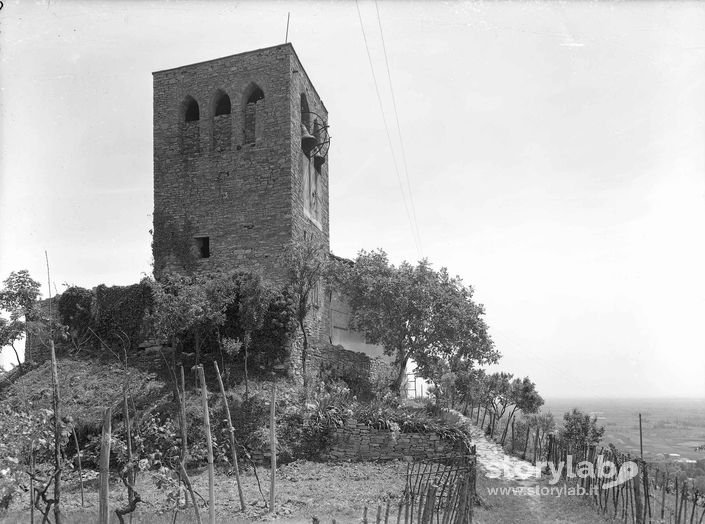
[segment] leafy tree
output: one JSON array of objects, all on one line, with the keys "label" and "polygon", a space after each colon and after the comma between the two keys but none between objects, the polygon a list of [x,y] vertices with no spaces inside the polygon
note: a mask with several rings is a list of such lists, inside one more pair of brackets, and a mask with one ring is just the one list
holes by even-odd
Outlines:
[{"label": "leafy tree", "polygon": [[154,303],[151,321],[155,335],[166,340],[177,347],[178,351],[182,350],[184,344],[190,335],[194,337],[194,348],[196,355],[196,364],[200,363],[200,351],[206,333],[216,325],[221,324],[225,320],[224,305],[214,300],[215,294],[207,295],[205,283],[201,277],[190,277],[171,274],[165,274],[159,281],[154,283],[153,292]]},{"label": "leafy tree", "polygon": [[502,445],[506,438],[508,428],[517,410],[521,410],[521,412],[527,415],[532,414],[537,412],[544,402],[543,398],[539,395],[533,382],[527,376],[523,379],[513,379],[509,393],[509,404],[513,406],[507,420],[501,440]]},{"label": "leafy tree", "polygon": [[599,443],[604,434],[605,428],[597,425],[597,418],[583,412],[577,408],[573,408],[573,410],[564,414],[564,421],[559,433],[560,438],[579,446],[586,445],[595,445]]},{"label": "leafy tree", "polygon": [[306,360],[308,356],[309,338],[307,320],[312,309],[317,306],[312,299],[315,291],[327,275],[330,263],[327,248],[323,243],[311,240],[304,241],[292,241],[285,248],[281,261],[286,271],[288,282],[288,289],[293,299],[293,309],[295,318],[303,338],[302,343],[301,363],[305,390],[308,388],[307,379]]},{"label": "leafy tree", "polygon": [[31,316],[34,309],[35,304],[40,292],[40,283],[32,279],[27,270],[21,270],[17,272],[12,272],[9,276],[3,283],[4,287],[0,292],[0,304],[5,311],[10,311],[13,315],[22,316]]},{"label": "leafy tree", "polygon": [[214,303],[224,305],[226,314],[223,320],[224,324],[229,319],[237,324],[237,328],[242,334],[242,341],[238,338],[223,337],[222,335],[234,335],[233,326],[224,326],[224,330],[218,334],[219,343],[231,351],[235,349],[244,353],[244,362],[246,398],[249,394],[248,365],[250,347],[253,333],[262,328],[275,293],[264,281],[260,273],[252,273],[238,272],[224,279],[213,281],[210,294],[215,297]]},{"label": "leafy tree", "polygon": [[16,342],[22,339],[25,334],[25,323],[18,320],[10,320],[0,317],[0,348],[3,347],[10,346],[14,351],[21,373],[22,371],[22,362],[15,346]]},{"label": "leafy tree", "polygon": [[503,372],[497,372],[488,376],[486,382],[486,396],[488,405],[493,415],[491,427],[489,429],[490,438],[493,436],[497,423],[500,421],[507,409],[512,403],[512,374]]},{"label": "leafy tree", "polygon": [[534,420],[534,425],[539,427],[539,448],[543,449],[545,438],[546,435],[554,431],[556,427],[556,423],[552,413],[548,412],[542,413],[540,412],[532,415],[532,417]]},{"label": "leafy tree", "polygon": [[[1,325],[2,333],[0,337],[0,347],[11,346],[15,352],[19,362],[19,357],[13,344],[24,334],[26,338],[26,347],[28,351],[31,346],[30,338],[41,316],[36,306],[36,302],[40,292],[40,283],[32,279],[27,270],[21,270],[16,272],[12,272],[3,283],[3,287],[0,291],[0,311],[4,311],[9,314],[10,321]],[[31,354],[25,354],[25,361],[31,360]]]},{"label": "leafy tree", "polygon": [[369,342],[383,346],[385,353],[394,357],[397,374],[391,388],[398,392],[403,382],[408,361],[414,359],[420,376],[439,382],[446,367],[440,363],[455,358],[481,364],[497,362],[499,355],[494,349],[483,315],[483,307],[472,301],[473,288],[466,287],[458,277],[451,278],[445,268],[434,272],[427,260],[422,260],[415,267],[405,261],[398,266],[391,265],[384,251],[360,252],[353,265],[339,264],[335,272],[350,303],[352,327],[363,332]]},{"label": "leafy tree", "polygon": [[470,401],[478,405],[478,413],[480,405],[481,406],[487,407],[489,403],[489,395],[488,378],[486,372],[482,369],[470,370],[467,378],[460,378],[461,388],[466,388],[466,395],[469,396]]},{"label": "leafy tree", "polygon": [[253,333],[262,328],[270,310],[276,294],[259,273],[240,272],[216,273],[192,276],[165,274],[159,281],[154,283],[154,304],[151,322],[155,335],[168,341],[177,347],[179,354],[187,343],[192,342],[197,365],[201,360],[202,350],[207,340],[215,340],[221,350],[233,355],[243,351],[246,385],[248,390],[247,376],[249,351]]},{"label": "leafy tree", "polygon": [[[433,364],[437,369],[429,380],[434,384],[434,392],[448,401],[451,407],[455,408],[464,404],[463,413],[467,412],[468,405],[472,402],[476,402],[479,397],[480,382],[485,378],[484,370],[474,368],[472,361],[456,358],[452,358],[448,360],[439,359]],[[440,381],[434,377],[440,375]]]}]

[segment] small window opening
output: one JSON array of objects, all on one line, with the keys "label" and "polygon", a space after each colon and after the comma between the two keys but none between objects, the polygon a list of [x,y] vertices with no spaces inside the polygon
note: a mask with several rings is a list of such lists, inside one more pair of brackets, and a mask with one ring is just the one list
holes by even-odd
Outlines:
[{"label": "small window opening", "polygon": [[200,258],[209,258],[210,254],[209,237],[196,237],[195,239],[196,247],[198,254]]},{"label": "small window opening", "polygon": [[194,121],[198,121],[200,117],[198,104],[192,97],[187,102],[185,114],[185,121],[188,122]]},{"label": "small window opening", "polygon": [[221,97],[217,100],[215,111],[215,116],[226,115],[231,114],[231,104],[230,99],[228,95],[223,93]]},{"label": "small window opening", "polygon": [[257,103],[264,99],[264,93],[260,88],[256,88],[248,98],[245,109],[244,128],[244,143],[249,144],[254,143],[256,138]]}]

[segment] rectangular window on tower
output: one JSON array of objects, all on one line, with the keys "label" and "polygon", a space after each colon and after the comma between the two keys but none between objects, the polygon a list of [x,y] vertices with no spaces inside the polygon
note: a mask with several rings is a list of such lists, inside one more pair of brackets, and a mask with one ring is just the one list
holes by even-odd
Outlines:
[{"label": "rectangular window on tower", "polygon": [[210,258],[210,246],[209,237],[205,236],[203,237],[196,237],[195,240],[196,250],[199,258],[203,259],[204,258]]}]

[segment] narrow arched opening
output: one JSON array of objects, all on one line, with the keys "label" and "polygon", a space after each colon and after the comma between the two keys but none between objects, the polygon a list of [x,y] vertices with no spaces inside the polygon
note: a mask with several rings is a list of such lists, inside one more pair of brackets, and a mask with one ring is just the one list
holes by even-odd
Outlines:
[{"label": "narrow arched opening", "polygon": [[191,96],[187,96],[187,97],[184,103],[184,122],[192,122],[200,120],[200,113],[198,103]]},{"label": "narrow arched opening", "polygon": [[214,98],[213,137],[213,149],[217,151],[222,151],[230,149],[232,120],[231,115],[231,104],[230,97],[223,90],[218,90]]},{"label": "narrow arched opening", "polygon": [[181,107],[183,124],[182,131],[182,152],[187,155],[192,155],[200,152],[200,113],[199,106],[196,100],[189,95],[184,100]]},{"label": "narrow arched opening", "polygon": [[230,98],[227,94],[220,90],[216,96],[214,116],[229,115],[231,114],[231,103]]},{"label": "narrow arched opening", "polygon": [[257,135],[257,128],[262,124],[257,122],[262,118],[261,109],[263,106],[265,95],[261,88],[254,86],[247,97],[244,112],[244,121],[243,132],[245,144],[251,144],[255,143]]}]

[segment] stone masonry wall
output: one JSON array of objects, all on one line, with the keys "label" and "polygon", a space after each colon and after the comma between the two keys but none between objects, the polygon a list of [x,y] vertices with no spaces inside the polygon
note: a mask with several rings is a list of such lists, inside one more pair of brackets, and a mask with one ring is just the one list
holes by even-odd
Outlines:
[{"label": "stone masonry wall", "polygon": [[[346,377],[364,380],[372,382],[392,375],[392,369],[387,362],[379,358],[373,358],[363,353],[350,351],[340,346],[335,346],[328,344],[310,346],[308,350],[307,367],[308,372],[326,377],[344,378]],[[301,361],[301,341],[297,340],[291,347],[290,368],[293,376],[302,376]]]},{"label": "stone masonry wall", "polygon": [[[290,44],[284,44],[153,73],[154,109],[154,245],[174,245],[173,230],[180,229],[195,237],[209,237],[210,257],[195,259],[196,272],[239,269],[260,270],[269,281],[283,282],[284,272],[277,259],[284,245],[293,239],[313,238],[329,246],[328,160],[321,167],[319,191],[320,213],[316,220],[304,211],[304,175],[302,171],[301,128],[301,94],[306,97],[309,108],[327,121],[327,111]],[[330,331],[329,294],[321,292],[319,307],[315,309],[309,322],[312,339],[328,340]],[[155,253],[155,277],[163,270],[182,271],[179,250]],[[248,97],[259,88],[265,96],[256,103],[254,141],[245,136]],[[185,122],[186,102],[192,98],[199,105],[198,121]],[[215,116],[216,103],[225,94],[230,98],[231,114]]]},{"label": "stone masonry wall", "polygon": [[452,453],[462,453],[463,446],[461,442],[442,439],[435,433],[394,433],[388,430],[379,430],[363,424],[353,422],[341,428],[334,430],[331,448],[326,454],[327,458],[334,460],[351,460],[355,461],[376,460],[391,460],[412,457],[416,459],[431,458],[439,458]]},{"label": "stone masonry wall", "polygon": [[[291,238],[291,171],[289,105],[290,72],[288,50],[278,47],[154,73],[154,190],[155,212],[172,225],[179,226],[188,218],[194,225],[194,236],[209,236],[211,256],[197,260],[197,270],[233,269],[244,266],[263,269],[268,276],[275,276],[274,254]],[[258,87],[264,92],[263,109],[259,111],[255,143],[244,144],[244,112],[248,96]],[[221,116],[216,123],[214,116],[215,97],[224,91],[231,99],[231,145],[225,148],[213,135],[224,126]],[[193,122],[184,122],[185,100],[190,96],[198,103],[200,118]],[[180,269],[175,255],[155,260],[155,268]],[[155,220],[155,239],[164,234]]]}]

